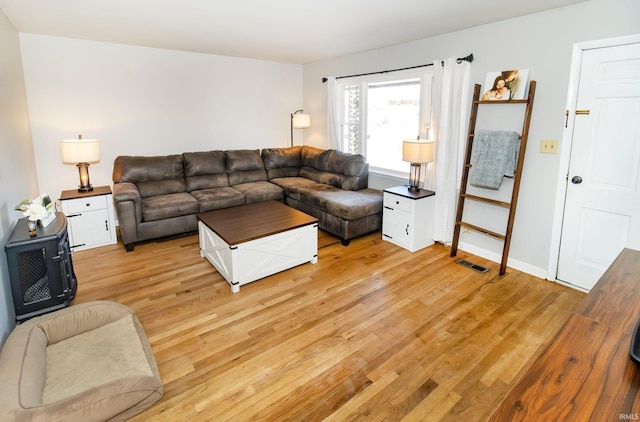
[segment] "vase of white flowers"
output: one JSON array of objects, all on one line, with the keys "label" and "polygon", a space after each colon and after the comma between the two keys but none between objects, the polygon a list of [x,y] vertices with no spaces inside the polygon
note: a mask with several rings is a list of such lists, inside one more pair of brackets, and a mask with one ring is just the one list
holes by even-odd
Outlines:
[{"label": "vase of white flowers", "polygon": [[55,219],[55,214],[53,210],[53,204],[50,198],[47,194],[43,194],[32,200],[24,200],[14,208],[23,212],[23,216],[28,218],[28,226],[30,235],[33,236],[36,234],[36,225],[39,220],[44,228],[52,221]]}]

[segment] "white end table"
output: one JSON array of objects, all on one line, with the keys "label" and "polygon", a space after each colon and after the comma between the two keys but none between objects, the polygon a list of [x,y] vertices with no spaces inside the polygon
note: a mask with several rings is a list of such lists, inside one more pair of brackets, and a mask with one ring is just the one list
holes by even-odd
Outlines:
[{"label": "white end table", "polygon": [[69,242],[72,250],[77,251],[117,243],[117,237],[115,227],[115,218],[111,188],[107,186],[100,186],[91,191],[85,192],[79,192],[75,190],[66,190],[61,192],[60,201],[62,211],[67,217],[69,228]]},{"label": "white end table", "polygon": [[409,190],[408,186],[398,186],[383,190],[383,212],[382,239],[393,243],[413,252],[433,244],[433,223],[435,200],[435,192],[424,189],[413,191]]}]

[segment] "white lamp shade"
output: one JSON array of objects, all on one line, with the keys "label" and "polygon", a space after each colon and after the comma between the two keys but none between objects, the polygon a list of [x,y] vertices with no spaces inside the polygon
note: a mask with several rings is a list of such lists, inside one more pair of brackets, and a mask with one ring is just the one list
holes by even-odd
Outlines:
[{"label": "white lamp shade", "polygon": [[293,128],[298,129],[303,129],[308,128],[311,126],[310,119],[310,115],[308,114],[299,113],[293,115]]},{"label": "white lamp shade", "polygon": [[64,164],[93,163],[99,162],[99,141],[90,139],[70,139],[70,140],[61,140],[61,150],[62,160]]},{"label": "white lamp shade", "polygon": [[434,142],[421,142],[417,140],[403,140],[403,156],[401,160],[412,163],[424,163],[433,162],[434,158]]}]

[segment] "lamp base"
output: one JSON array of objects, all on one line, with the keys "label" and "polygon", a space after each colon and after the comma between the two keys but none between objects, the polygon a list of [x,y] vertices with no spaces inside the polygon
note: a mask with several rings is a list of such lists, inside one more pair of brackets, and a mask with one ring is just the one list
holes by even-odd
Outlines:
[{"label": "lamp base", "polygon": [[90,183],[89,174],[88,167],[89,169],[89,163],[78,163],[76,166],[79,172],[79,179],[80,183],[78,187],[78,192],[85,192],[92,191],[94,186]]},{"label": "lamp base", "polygon": [[408,189],[410,191],[419,191],[421,187],[419,187],[421,175],[421,163],[411,163],[410,168],[410,175]]}]

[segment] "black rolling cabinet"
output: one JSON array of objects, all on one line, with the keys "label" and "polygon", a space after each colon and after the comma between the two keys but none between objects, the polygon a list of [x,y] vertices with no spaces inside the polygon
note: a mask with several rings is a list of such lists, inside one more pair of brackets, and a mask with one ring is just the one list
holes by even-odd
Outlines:
[{"label": "black rolling cabinet", "polygon": [[67,221],[64,213],[56,213],[56,218],[47,227],[37,226],[37,233],[34,237],[29,235],[26,218],[18,220],[5,247],[16,318],[18,322],[68,306],[75,296],[77,288],[77,283],[69,247]]}]

